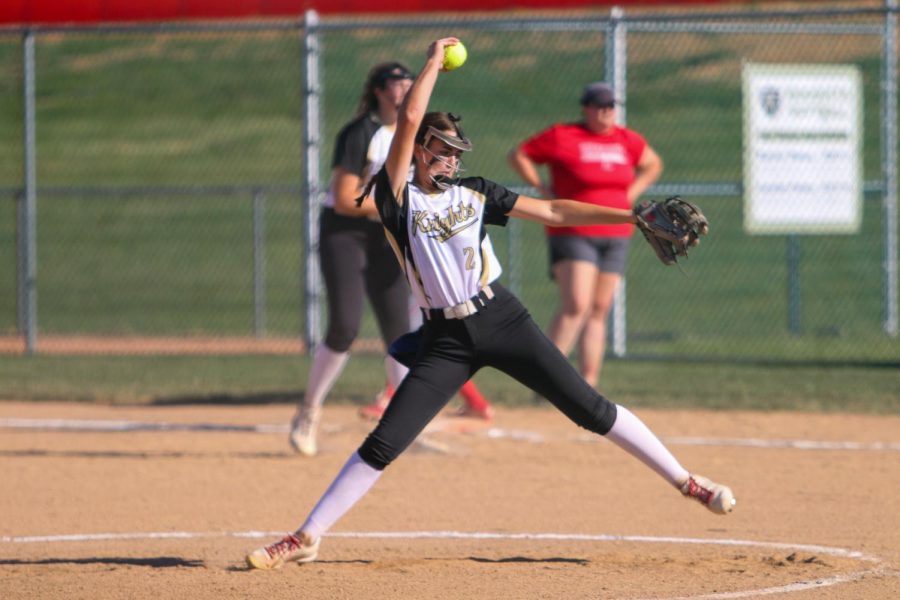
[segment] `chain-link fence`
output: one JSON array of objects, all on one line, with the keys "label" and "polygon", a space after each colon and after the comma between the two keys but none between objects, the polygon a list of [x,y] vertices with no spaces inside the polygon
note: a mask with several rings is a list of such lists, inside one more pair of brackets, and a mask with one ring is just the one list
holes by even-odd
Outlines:
[{"label": "chain-link fence", "polygon": [[[375,63],[395,59],[419,69],[428,42],[451,32],[465,41],[471,57],[463,69],[440,77],[431,107],[459,113],[476,149],[467,158],[467,171],[515,187],[520,185],[504,159],[511,147],[550,124],[579,119],[578,94],[585,83],[606,78],[620,82],[629,126],[643,134],[666,162],[663,176],[646,198],[678,193],[698,201],[712,222],[712,232],[681,270],[663,267],[637,237],[630,254],[617,348],[631,356],[647,355],[729,359],[897,362],[896,317],[896,198],[895,107],[883,103],[896,100],[895,13],[872,2],[846,9],[662,14],[570,14],[446,20],[420,17],[397,20],[326,19],[300,23],[31,30],[0,35],[0,248],[0,331],[19,338],[63,335],[221,337],[295,341],[316,334],[315,319],[323,311],[307,246],[317,205],[305,201],[325,188],[336,132],[354,113],[366,72]],[[858,233],[818,235],[748,235],[744,228],[742,67],[745,63],[855,65],[862,80],[862,222]],[[539,323],[546,326],[557,303],[541,227],[519,221],[491,233],[505,270],[504,282],[519,293]],[[31,277],[25,262],[29,189],[21,174],[27,171],[28,95],[22,86],[33,75],[36,258]],[[367,315],[361,337],[377,339],[375,326]]]}]

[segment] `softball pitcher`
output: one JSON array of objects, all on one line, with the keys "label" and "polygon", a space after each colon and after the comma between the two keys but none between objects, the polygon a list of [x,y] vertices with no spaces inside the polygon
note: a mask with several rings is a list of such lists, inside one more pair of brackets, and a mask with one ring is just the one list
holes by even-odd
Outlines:
[{"label": "softball pitcher", "polygon": [[[408,307],[409,290],[383,233],[374,202],[370,198],[358,205],[353,200],[383,165],[394,133],[398,109],[411,85],[414,76],[402,63],[390,62],[376,65],[370,70],[360,100],[357,116],[342,128],[337,138],[330,185],[324,200],[320,220],[319,255],[328,306],[328,320],[324,339],[313,352],[306,389],[292,419],[289,440],[293,448],[302,455],[313,456],[318,453],[317,432],[324,401],[348,361],[351,345],[357,336],[362,318],[364,298],[368,297],[386,345],[411,328]],[[385,363],[388,385],[374,403],[361,409],[362,416],[377,418],[381,416],[394,390],[406,374],[406,367],[387,356]],[[491,419],[492,408],[473,382],[468,382],[462,391],[465,407],[462,414]]]},{"label": "softball pitcher", "polygon": [[[251,552],[245,559],[252,568],[271,569],[289,562],[311,562],[317,557],[321,537],[376,483],[385,468],[407,448],[466,380],[483,367],[493,367],[509,374],[551,402],[576,424],[608,439],[649,466],[681,493],[721,515],[731,511],[735,503],[731,489],[688,472],[634,414],[611,402],[590,387],[531,318],[519,300],[497,282],[501,270],[484,225],[505,225],[511,216],[553,225],[642,223],[640,216],[631,211],[566,200],[545,201],[516,194],[481,177],[455,178],[461,155],[473,147],[459,126],[459,119],[448,113],[425,113],[444,58],[444,48],[459,41],[451,36],[431,43],[426,63],[403,103],[386,163],[374,180],[376,205],[388,239],[426,319],[416,359],[377,426],[347,462],[299,529],[280,540]],[[406,181],[411,163],[414,170],[412,180]]]}]

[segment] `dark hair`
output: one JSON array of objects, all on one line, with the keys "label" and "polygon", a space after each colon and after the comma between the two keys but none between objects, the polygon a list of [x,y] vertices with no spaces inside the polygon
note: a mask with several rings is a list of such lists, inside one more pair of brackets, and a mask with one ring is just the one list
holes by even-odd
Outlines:
[{"label": "dark hair", "polygon": [[589,106],[611,108],[615,107],[616,103],[616,99],[614,89],[609,85],[604,82],[598,82],[587,85],[583,91],[579,102],[583,106]]},{"label": "dark hair", "polygon": [[424,117],[415,137],[415,144],[424,144],[429,127],[433,127],[439,131],[454,131],[457,138],[465,139],[465,135],[458,123],[461,121],[462,117],[450,112],[428,112]]},{"label": "dark hair", "polygon": [[414,79],[413,74],[402,63],[396,62],[380,63],[371,68],[367,76],[363,91],[359,101],[357,112],[358,115],[364,114],[378,110],[378,102],[375,90],[385,88],[389,80],[404,79]]},{"label": "dark hair", "polygon": [[[460,116],[447,112],[430,112],[425,114],[415,137],[415,144],[424,144],[429,127],[433,127],[439,131],[454,131],[457,138],[466,139],[461,127],[457,124],[462,120]],[[376,177],[371,178],[360,195],[355,200],[357,207],[361,206],[364,200],[371,192],[375,184]]]}]

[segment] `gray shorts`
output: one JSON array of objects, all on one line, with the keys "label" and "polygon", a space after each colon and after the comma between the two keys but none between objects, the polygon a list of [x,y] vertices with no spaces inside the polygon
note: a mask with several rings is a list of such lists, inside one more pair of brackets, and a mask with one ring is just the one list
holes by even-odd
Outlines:
[{"label": "gray shorts", "polygon": [[564,235],[562,236],[549,236],[549,250],[552,278],[552,266],[563,260],[580,260],[592,263],[602,272],[624,274],[630,242],[630,238],[591,237]]}]

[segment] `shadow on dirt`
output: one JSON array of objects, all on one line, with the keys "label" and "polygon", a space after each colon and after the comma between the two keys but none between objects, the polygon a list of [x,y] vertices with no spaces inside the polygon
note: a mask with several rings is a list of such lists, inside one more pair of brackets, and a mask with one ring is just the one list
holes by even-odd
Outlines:
[{"label": "shadow on dirt", "polygon": [[562,563],[583,565],[587,565],[591,561],[584,559],[566,558],[558,557],[538,558],[515,556],[496,559],[479,557],[468,557],[467,560],[482,563],[498,564],[507,563]]},{"label": "shadow on dirt", "polygon": [[290,390],[288,391],[279,391],[241,394],[217,393],[205,395],[192,395],[164,396],[155,398],[149,403],[155,406],[202,405],[257,405],[280,404],[296,404],[303,396],[303,392],[298,390]]},{"label": "shadow on dirt", "polygon": [[[319,566],[326,565],[347,565],[351,564],[364,565],[374,564],[374,561],[361,559],[347,559],[345,560],[316,560],[314,564]],[[258,570],[246,565],[242,565],[238,566],[234,565],[226,568],[225,570],[231,572],[255,572]],[[284,566],[287,568],[291,568],[295,567],[302,568],[308,566],[303,564],[289,564]]]},{"label": "shadow on dirt", "polygon": [[0,559],[0,565],[55,565],[59,564],[88,565],[92,564],[136,566],[157,568],[188,567],[193,568],[206,566],[202,560],[186,559],[178,557],[163,556],[159,557],[135,558],[112,557],[70,558],[52,558],[31,560],[13,559]]},{"label": "shadow on dirt", "polygon": [[[155,397],[147,404],[155,406],[210,405],[230,406],[297,405],[304,397],[305,390],[287,390],[281,391],[236,394],[224,393],[166,396]],[[333,394],[340,397],[340,403],[359,406],[363,406],[372,402],[374,396],[342,392]]]}]

